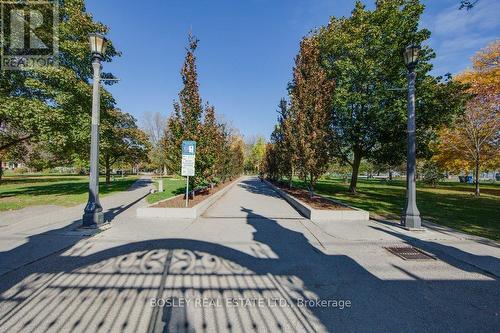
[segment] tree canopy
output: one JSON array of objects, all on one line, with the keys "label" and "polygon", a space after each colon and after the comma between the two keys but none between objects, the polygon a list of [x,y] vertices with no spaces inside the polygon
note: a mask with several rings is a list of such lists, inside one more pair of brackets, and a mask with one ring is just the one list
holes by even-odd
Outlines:
[{"label": "tree canopy", "polygon": [[[173,173],[180,174],[181,164],[181,145],[184,140],[197,141],[195,176],[191,178],[191,188],[229,178],[239,174],[243,161],[237,161],[241,154],[239,141],[236,134],[232,133],[228,125],[217,120],[215,107],[208,103],[204,105],[200,96],[195,54],[199,41],[190,33],[184,62],[181,72],[183,87],[179,94],[179,102],[174,102],[174,110],[167,122],[162,141],[162,145],[167,167]],[[229,167],[230,160],[235,163],[234,167]]]},{"label": "tree canopy", "polygon": [[[85,123],[90,122],[91,96],[92,91],[89,83],[92,77],[91,59],[88,42],[88,34],[92,32],[106,33],[108,29],[105,25],[94,21],[91,15],[85,11],[84,0],[65,0],[64,6],[60,6],[59,41],[59,67],[45,67],[20,71],[2,71],[0,78],[0,153],[20,143],[41,141],[61,154],[68,153],[87,141],[88,133],[81,133]],[[112,96],[103,89],[101,105],[105,108],[110,108],[115,104]],[[110,40],[104,61],[110,61],[119,54]],[[111,77],[111,73],[104,73],[103,77]]]},{"label": "tree canopy", "polygon": [[100,149],[101,159],[101,164],[105,169],[106,183],[110,182],[111,167],[118,162],[127,163],[135,165],[146,160],[150,145],[148,138],[145,132],[138,127],[136,119],[132,116],[117,109],[112,109],[107,111],[106,117],[102,118],[101,127]]},{"label": "tree canopy", "polygon": [[456,81],[467,86],[467,90],[471,98],[466,104],[465,113],[456,119],[453,126],[442,128],[436,141],[433,146],[436,154],[433,158],[441,168],[450,171],[461,171],[466,173],[470,170],[474,170],[476,189],[475,194],[480,195],[479,182],[479,175],[480,171],[489,169],[494,170],[500,167],[500,113],[499,109],[500,97],[500,41],[496,40],[480,51],[472,59],[473,67],[456,76]]},{"label": "tree canopy", "polygon": [[294,138],[294,150],[292,151],[298,175],[306,181],[312,191],[318,179],[328,168],[329,156],[329,146],[332,96],[335,81],[328,79],[326,70],[321,66],[319,43],[317,36],[313,36],[302,39],[299,54],[296,59],[293,80],[290,87],[291,109],[290,107],[291,128]]},{"label": "tree canopy", "polygon": [[[289,156],[298,159],[292,164],[305,166],[302,173],[308,170],[318,170],[318,175],[322,174],[332,162],[349,165],[352,170],[350,192],[356,192],[357,179],[362,159],[369,159],[377,165],[399,166],[406,156],[407,102],[407,70],[403,56],[404,49],[411,44],[423,45],[416,68],[416,114],[418,155],[428,157],[431,153],[427,146],[435,137],[438,129],[444,124],[450,124],[462,110],[464,101],[463,85],[459,82],[451,80],[450,76],[436,77],[429,74],[432,68],[430,60],[435,57],[434,51],[424,43],[430,36],[430,31],[420,27],[420,19],[425,7],[417,0],[387,0],[376,1],[374,10],[368,10],[361,1],[357,1],[350,17],[331,18],[329,24],[314,31],[306,40],[313,41],[317,44],[320,67],[317,72],[325,71],[325,75],[316,77],[314,81],[321,81],[324,89],[330,91],[328,98],[323,90],[307,89],[297,95],[299,85],[295,82],[308,71],[296,64],[290,91],[292,124],[293,130],[295,152]],[[323,99],[321,108],[328,111],[319,123],[307,115],[310,104],[296,101],[313,101]],[[317,146],[328,153],[312,152],[311,147]],[[282,128],[278,127],[273,136],[282,138]],[[302,43],[298,59],[306,53]],[[324,115],[317,110],[310,115]],[[314,160],[316,165],[307,164],[308,160]],[[273,152],[279,152],[278,146],[273,148]],[[327,127],[321,127],[324,122]]]}]

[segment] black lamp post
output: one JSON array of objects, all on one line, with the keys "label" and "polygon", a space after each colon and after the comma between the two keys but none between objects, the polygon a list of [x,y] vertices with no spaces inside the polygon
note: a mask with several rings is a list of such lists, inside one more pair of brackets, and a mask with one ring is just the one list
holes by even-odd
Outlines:
[{"label": "black lamp post", "polygon": [[99,135],[100,113],[100,87],[101,61],[105,53],[107,41],[103,35],[95,33],[89,34],[89,39],[92,56],[93,76],[92,116],[91,140],[90,163],[89,198],[83,214],[82,222],[82,226],[88,228],[95,228],[104,223],[104,216],[102,207],[99,200]]},{"label": "black lamp post", "polygon": [[422,229],[420,214],[416,204],[416,136],[415,132],[416,128],[415,121],[415,81],[416,77],[415,68],[417,64],[420,47],[415,45],[409,45],[404,52],[404,58],[408,71],[408,112],[407,129],[408,135],[407,158],[406,192],[406,206],[401,218],[403,226],[410,230],[417,230]]}]

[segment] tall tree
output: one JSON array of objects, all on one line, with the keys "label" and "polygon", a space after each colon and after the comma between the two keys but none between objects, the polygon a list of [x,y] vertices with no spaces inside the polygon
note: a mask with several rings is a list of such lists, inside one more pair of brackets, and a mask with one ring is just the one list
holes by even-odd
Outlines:
[{"label": "tall tree", "polygon": [[225,164],[230,166],[230,172],[228,173],[230,177],[234,177],[242,174],[244,166],[244,153],[245,145],[242,137],[234,134],[230,136],[230,146],[231,156],[230,160],[228,164]]},{"label": "tall tree", "polygon": [[276,152],[276,143],[269,142],[266,146],[266,150],[263,163],[263,169],[268,178],[274,181],[278,181],[281,177],[279,164],[280,156],[278,152]]},{"label": "tall tree", "polygon": [[229,163],[230,155],[229,133],[227,125],[218,121],[216,117],[215,108],[208,103],[203,107],[199,91],[195,52],[199,41],[190,34],[185,61],[181,71],[183,88],[179,94],[179,103],[174,102],[174,111],[167,123],[167,127],[164,133],[163,146],[166,153],[169,170],[179,173],[181,165],[181,154],[180,149],[182,140],[192,140],[197,142],[196,167],[195,176],[191,178],[191,188],[208,183],[213,183],[219,178],[225,178],[227,168],[224,164]]},{"label": "tall tree", "polygon": [[204,113],[204,118],[201,127],[201,134],[199,139],[196,166],[199,172],[199,177],[195,180],[199,183],[205,182],[210,183],[215,182],[215,178],[222,173],[220,162],[224,160],[224,153],[223,149],[227,149],[225,139],[221,129],[221,125],[217,121],[214,107],[210,105],[206,105]]},{"label": "tall tree", "polygon": [[[332,18],[328,26],[320,30],[319,35],[324,63],[332,80],[336,80],[332,112],[332,153],[352,167],[350,191],[355,194],[360,164],[363,158],[369,158],[378,163],[398,164],[405,152],[406,124],[406,97],[404,92],[396,90],[406,86],[406,69],[402,55],[404,48],[411,43],[421,44],[430,37],[430,32],[426,29],[419,29],[420,17],[425,7],[417,0],[386,0],[376,2],[375,10],[367,10],[361,2],[357,1],[350,18]],[[445,121],[449,121],[460,108],[441,101],[440,98],[448,98],[448,94],[435,92],[451,87],[427,74],[432,67],[429,61],[434,57],[434,52],[428,47],[423,47],[419,55],[419,62],[417,68],[417,138],[419,153],[427,147],[427,143],[435,129]]]},{"label": "tall tree", "polygon": [[237,131],[226,123],[220,121],[220,126],[221,140],[220,145],[218,148],[218,158],[216,162],[217,178],[218,176],[223,183],[228,179],[231,179],[243,173],[244,164],[245,144],[242,137],[238,133]]},{"label": "tall tree", "polygon": [[102,120],[101,131],[101,140],[100,144],[101,162],[105,169],[105,175],[106,183],[110,182],[111,169],[115,163],[120,162],[126,164],[137,165],[138,163],[146,160],[149,147],[149,142],[145,132],[138,128],[136,119],[132,116],[117,109],[112,109],[107,111]]},{"label": "tall tree", "polygon": [[294,137],[294,154],[297,171],[299,175],[308,185],[311,192],[320,176],[327,170],[330,156],[328,141],[330,136],[331,108],[334,81],[328,79],[327,74],[320,62],[320,50],[318,46],[318,40],[316,36],[304,38],[301,42],[299,54],[296,58],[293,79],[290,90],[291,104],[292,130]]},{"label": "tall tree", "polygon": [[[202,101],[199,92],[198,78],[195,52],[198,46],[199,39],[190,34],[188,40],[188,46],[186,49],[186,57],[181,72],[183,87],[179,94],[179,102],[174,102],[174,109],[173,113],[168,119],[163,142],[163,146],[167,155],[167,165],[170,170],[176,173],[180,173],[181,163],[181,147],[182,141],[186,140],[199,141],[199,137],[202,129],[202,120],[203,110]],[[191,186],[193,187],[195,183],[195,178],[200,178],[200,169],[196,168],[197,175],[191,179]]]},{"label": "tall tree", "polygon": [[245,162],[246,165],[245,168],[247,172],[258,173],[261,171],[261,166],[265,155],[266,143],[265,139],[262,137],[258,137],[253,144],[250,144],[250,149]]},{"label": "tall tree", "polygon": [[294,166],[296,162],[295,144],[293,132],[293,120],[291,116],[291,111],[286,99],[281,99],[278,108],[278,122],[271,136],[271,142],[273,146],[269,146],[269,152],[266,148],[266,164],[269,170],[268,171],[276,178],[287,177],[291,186],[293,175]]},{"label": "tall tree", "polygon": [[[91,99],[92,90],[89,83],[92,77],[91,66],[91,59],[88,42],[88,33],[93,32],[99,32],[106,33],[108,29],[105,25],[94,21],[91,15],[85,11],[84,0],[60,0],[59,45],[58,66],[33,69],[22,71],[3,71],[0,76],[0,152],[4,152],[17,145],[26,142],[42,142],[47,146],[66,156],[84,146],[90,141],[90,131],[83,133],[90,121]],[[112,96],[103,90],[101,104],[105,107],[111,108],[114,103]],[[109,61],[119,54],[110,41],[104,60]],[[112,77],[111,73],[103,73],[103,77]]]},{"label": "tall tree", "polygon": [[476,187],[475,192],[476,196],[480,196],[479,179],[479,173],[484,168],[498,169],[500,165],[500,113],[499,109],[500,99],[500,41],[493,42],[484,49],[478,52],[472,59],[473,68],[457,76],[456,80],[468,86],[468,92],[473,98],[467,103],[465,114],[456,121],[455,126],[442,129],[436,149],[437,153],[434,159],[443,167],[454,168],[458,166],[467,167],[474,170],[474,174]]},{"label": "tall tree", "polygon": [[454,128],[446,128],[442,130],[439,140],[440,142],[437,148],[438,152],[435,160],[448,165],[451,163],[457,164],[465,162],[468,167],[474,170],[475,188],[475,195],[480,196],[479,176],[482,169],[490,167],[494,170],[500,167],[500,113],[498,109],[498,101],[475,97],[468,102],[465,114],[456,121]]}]

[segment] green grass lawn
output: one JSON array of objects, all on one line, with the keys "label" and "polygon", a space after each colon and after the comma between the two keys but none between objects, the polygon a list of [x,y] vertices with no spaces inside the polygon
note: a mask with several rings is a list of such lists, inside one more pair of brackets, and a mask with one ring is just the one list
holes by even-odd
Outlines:
[{"label": "green grass lawn", "polygon": [[[421,183],[417,183],[417,204],[423,218],[428,221],[457,229],[464,232],[500,241],[500,184],[481,184],[481,195],[478,199],[473,195],[474,185],[454,182],[442,182],[435,188]],[[333,198],[345,203],[371,212],[386,218],[399,220],[405,201],[405,181],[397,180],[389,182],[384,182],[380,180],[360,180],[358,184],[358,192],[355,196],[348,192],[349,184],[341,180],[322,180],[317,184],[316,193]]]},{"label": "green grass lawn", "polygon": [[[159,192],[148,195],[147,200],[149,204],[152,204],[162,200],[164,200],[180,194],[184,193],[185,189],[186,183],[185,179],[173,178],[162,178],[164,192]],[[158,180],[155,180],[156,189],[158,187]]]},{"label": "green grass lawn", "polygon": [[[36,205],[50,205],[71,206],[87,202],[88,195],[88,176],[59,175],[23,175],[21,176],[4,176],[0,185],[0,211],[14,210]],[[134,176],[128,176],[124,178],[117,177],[115,181],[108,184],[104,184],[104,178],[100,178],[100,195],[105,196],[111,193],[127,190],[138,178]]]}]

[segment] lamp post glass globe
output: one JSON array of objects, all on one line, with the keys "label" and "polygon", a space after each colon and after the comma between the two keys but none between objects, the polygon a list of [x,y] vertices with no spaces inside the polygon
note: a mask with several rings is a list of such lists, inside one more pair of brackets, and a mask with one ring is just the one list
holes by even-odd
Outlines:
[{"label": "lamp post glass globe", "polygon": [[91,52],[93,56],[101,58],[103,57],[106,51],[107,44],[107,40],[102,34],[96,33],[93,33],[89,34],[89,39]]},{"label": "lamp post glass globe", "polygon": [[407,46],[404,52],[404,57],[405,63],[408,68],[415,67],[416,63],[417,64],[420,48],[421,47],[413,44],[411,45]]}]

